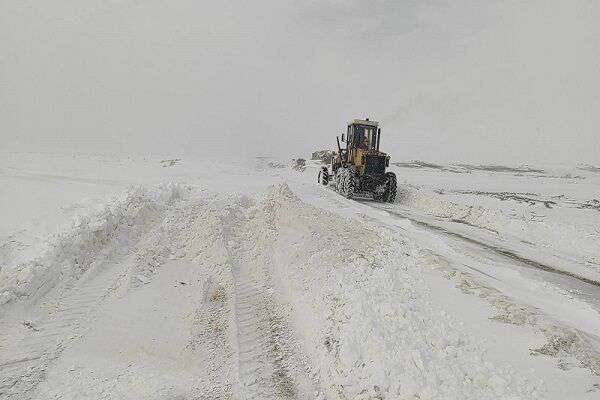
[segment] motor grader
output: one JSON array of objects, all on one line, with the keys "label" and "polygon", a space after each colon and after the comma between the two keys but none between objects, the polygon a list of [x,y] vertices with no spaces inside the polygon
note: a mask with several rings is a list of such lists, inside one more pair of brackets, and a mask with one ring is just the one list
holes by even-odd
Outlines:
[{"label": "motor grader", "polygon": [[324,165],[319,172],[318,181],[324,185],[332,184],[338,192],[347,198],[362,197],[372,197],[375,201],[390,202],[395,202],[397,187],[397,181],[394,173],[386,170],[389,165],[390,156],[379,150],[381,135],[381,130],[378,126],[378,122],[367,119],[363,120],[355,119],[348,123],[346,132],[341,135],[341,141],[345,146],[340,145],[340,138],[337,137],[338,152],[332,159],[330,169]]}]

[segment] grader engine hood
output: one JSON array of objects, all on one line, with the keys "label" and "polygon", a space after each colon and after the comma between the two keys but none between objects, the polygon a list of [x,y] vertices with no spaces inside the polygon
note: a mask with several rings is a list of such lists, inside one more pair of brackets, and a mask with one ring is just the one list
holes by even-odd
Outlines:
[{"label": "grader engine hood", "polygon": [[386,167],[388,164],[388,156],[382,153],[378,154],[366,154],[364,158],[364,169],[363,173],[368,175],[379,174],[384,174]]}]

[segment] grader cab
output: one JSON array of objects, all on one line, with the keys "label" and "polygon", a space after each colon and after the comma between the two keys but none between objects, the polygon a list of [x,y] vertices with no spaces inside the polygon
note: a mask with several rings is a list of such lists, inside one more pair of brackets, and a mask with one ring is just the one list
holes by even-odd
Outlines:
[{"label": "grader cab", "polygon": [[340,137],[337,138],[338,152],[332,160],[330,172],[329,167],[323,167],[319,173],[319,182],[324,185],[333,184],[338,192],[348,198],[352,198],[356,196],[370,196],[375,200],[387,202],[394,202],[396,197],[397,183],[395,174],[385,170],[389,165],[390,156],[380,151],[381,130],[378,126],[378,122],[367,119],[363,120],[356,119],[348,123],[346,133],[342,135],[341,141],[345,146],[340,145]]}]

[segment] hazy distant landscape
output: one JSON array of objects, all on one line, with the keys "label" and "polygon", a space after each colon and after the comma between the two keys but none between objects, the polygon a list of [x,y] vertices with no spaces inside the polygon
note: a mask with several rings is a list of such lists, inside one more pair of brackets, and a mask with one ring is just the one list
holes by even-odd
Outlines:
[{"label": "hazy distant landscape", "polygon": [[128,2],[97,0],[39,2],[4,0],[0,6],[0,400],[192,399],[399,400],[596,399],[600,396],[600,80],[600,2],[548,0],[514,1],[428,0],[412,2],[358,0],[215,2],[189,0]]}]

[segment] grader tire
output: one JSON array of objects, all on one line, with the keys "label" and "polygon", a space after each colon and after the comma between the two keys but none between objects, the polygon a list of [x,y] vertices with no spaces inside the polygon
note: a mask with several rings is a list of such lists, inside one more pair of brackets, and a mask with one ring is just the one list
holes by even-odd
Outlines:
[{"label": "grader tire", "polygon": [[347,178],[347,182],[346,197],[350,199],[354,197],[354,194],[356,190],[356,183],[355,178],[352,173],[349,173]]},{"label": "grader tire", "polygon": [[341,194],[342,192],[342,183],[343,179],[341,172],[341,170],[337,170],[339,171],[336,171],[334,177],[333,175],[334,187],[335,191]]},{"label": "grader tire", "polygon": [[327,186],[329,182],[330,179],[328,171],[324,168],[320,170],[318,179],[321,184],[325,186]]},{"label": "grader tire", "polygon": [[383,195],[383,201],[391,203],[395,201],[397,193],[397,182],[396,175],[392,172],[388,172],[384,175],[386,175],[386,187],[385,191]]},{"label": "grader tire", "polygon": [[356,185],[355,184],[355,180],[353,175],[349,168],[345,168],[342,172],[340,178],[341,188],[340,192],[345,198],[352,199],[354,195]]}]

